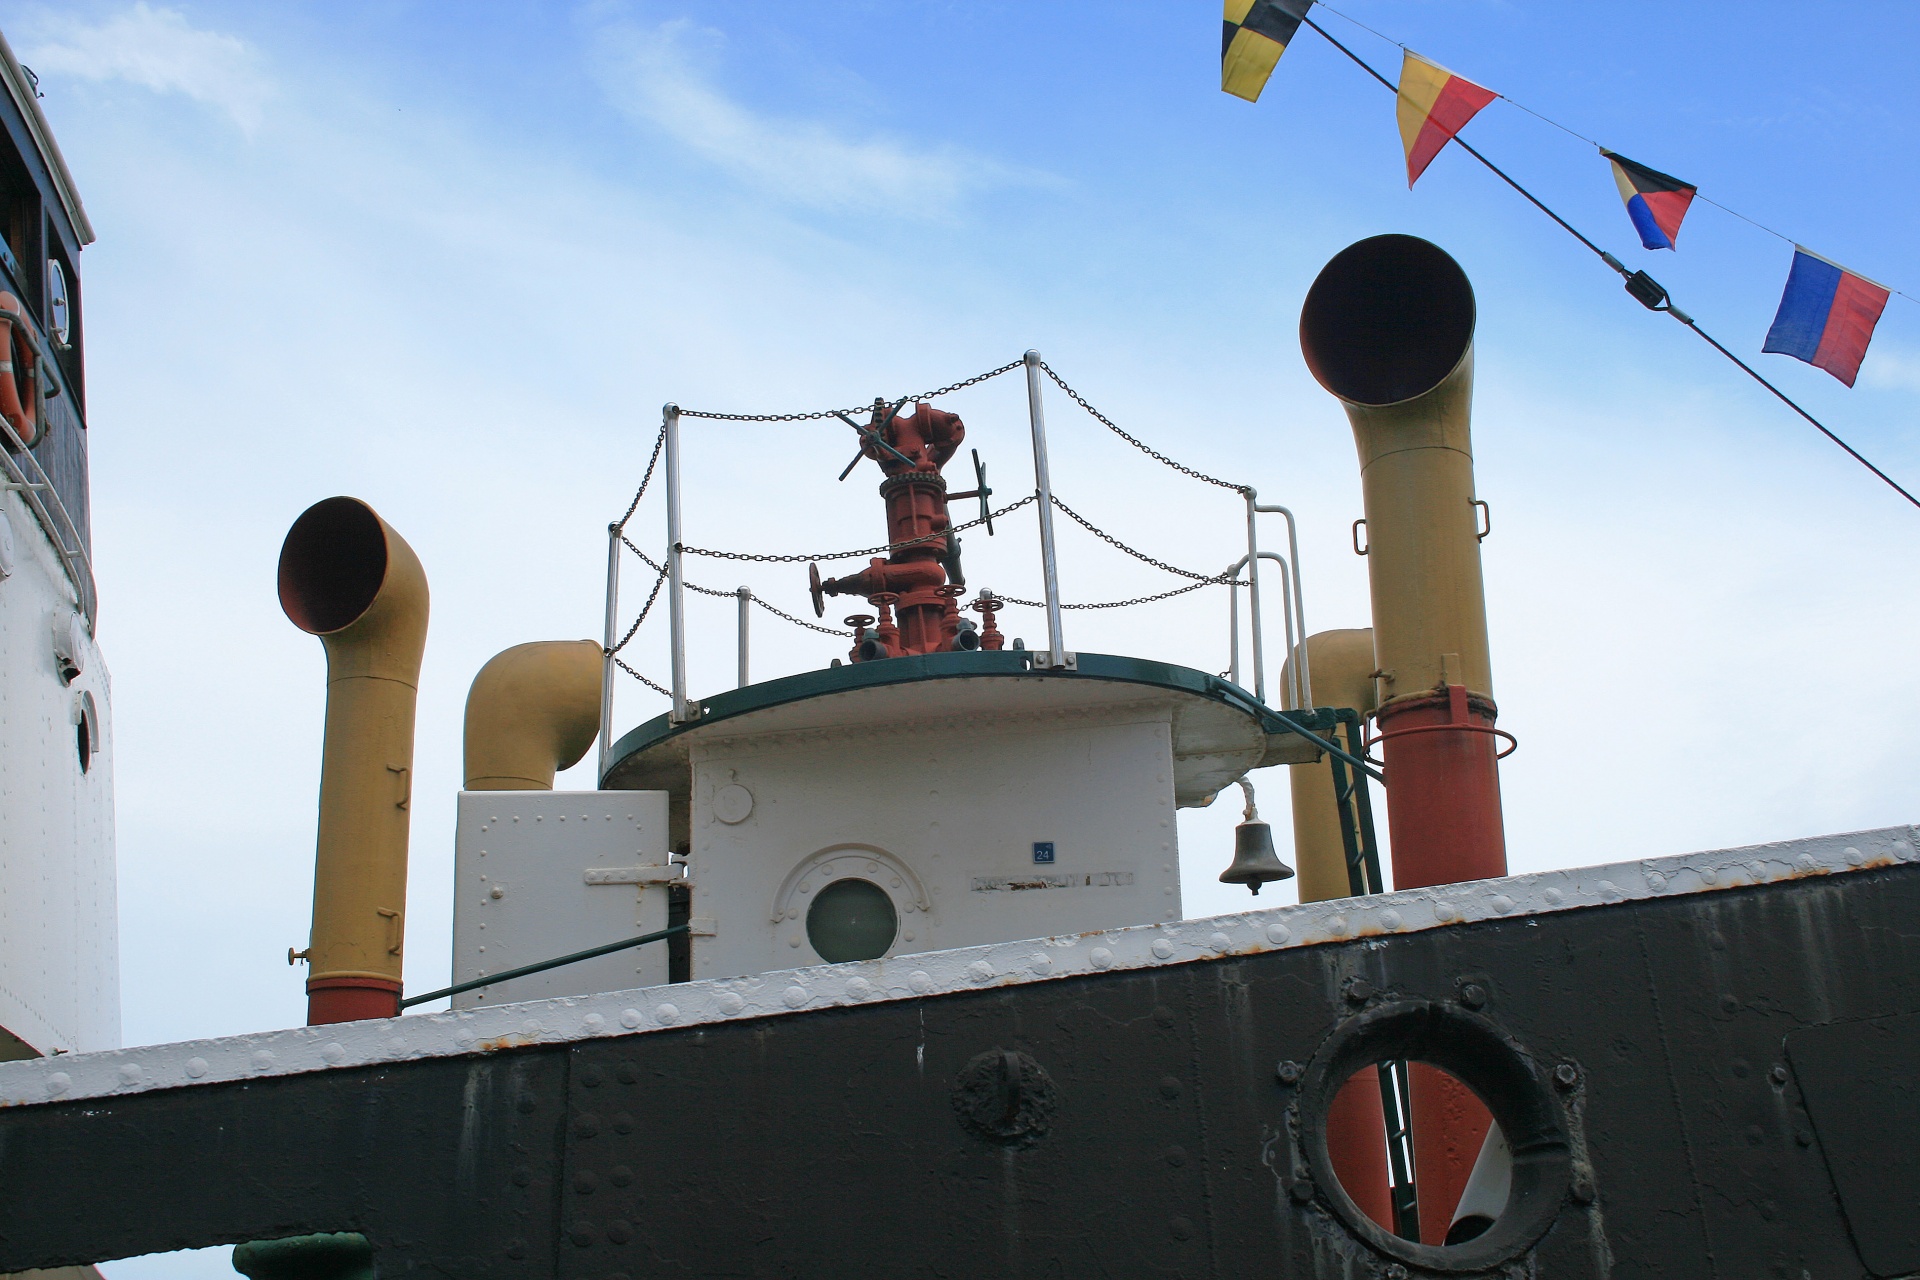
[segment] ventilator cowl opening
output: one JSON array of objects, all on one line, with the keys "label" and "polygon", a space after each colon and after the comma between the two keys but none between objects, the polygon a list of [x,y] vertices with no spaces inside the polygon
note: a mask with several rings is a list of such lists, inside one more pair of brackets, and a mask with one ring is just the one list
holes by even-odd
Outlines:
[{"label": "ventilator cowl opening", "polygon": [[1454,259],[1434,244],[1413,236],[1390,234],[1358,241],[1334,257],[1320,273],[1307,295],[1301,318],[1301,344],[1308,368],[1324,388],[1346,402],[1372,406],[1395,404],[1427,393],[1454,371],[1470,350],[1476,319],[1475,297],[1465,273]]},{"label": "ventilator cowl opening", "polygon": [[278,568],[278,593],[284,611],[297,627],[312,634],[325,635],[345,628],[365,613],[380,590],[388,568],[388,545],[381,519],[363,502],[349,497],[333,497],[313,505],[297,519],[284,540]]}]

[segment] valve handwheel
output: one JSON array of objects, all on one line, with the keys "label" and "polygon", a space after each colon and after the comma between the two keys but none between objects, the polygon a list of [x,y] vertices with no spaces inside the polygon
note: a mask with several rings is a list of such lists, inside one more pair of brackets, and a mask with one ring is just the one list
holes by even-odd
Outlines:
[{"label": "valve handwheel", "polygon": [[824,602],[823,587],[817,564],[810,561],[809,566],[809,586],[812,604],[817,617],[824,617]]}]

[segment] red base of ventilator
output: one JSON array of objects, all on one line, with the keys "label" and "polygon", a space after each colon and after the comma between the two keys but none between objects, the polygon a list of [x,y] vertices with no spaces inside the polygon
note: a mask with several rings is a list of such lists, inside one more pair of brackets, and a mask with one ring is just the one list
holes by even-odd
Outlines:
[{"label": "red base of ventilator", "polygon": [[309,999],[308,1026],[399,1016],[401,983],[385,979],[340,977],[312,979],[307,985]]}]

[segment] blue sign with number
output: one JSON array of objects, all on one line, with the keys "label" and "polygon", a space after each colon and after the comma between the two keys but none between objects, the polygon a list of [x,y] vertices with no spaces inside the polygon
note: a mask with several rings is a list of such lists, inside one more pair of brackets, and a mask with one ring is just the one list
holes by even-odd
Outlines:
[{"label": "blue sign with number", "polygon": [[1033,842],[1033,863],[1038,864],[1051,864],[1055,862],[1055,847],[1053,842]]}]

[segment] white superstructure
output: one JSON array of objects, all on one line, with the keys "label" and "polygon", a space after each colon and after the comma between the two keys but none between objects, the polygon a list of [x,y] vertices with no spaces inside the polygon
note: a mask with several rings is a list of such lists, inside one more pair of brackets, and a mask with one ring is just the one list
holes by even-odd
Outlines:
[{"label": "white superstructure", "polygon": [[0,495],[0,590],[0,1033],[0,1055],[16,1056],[117,1048],[120,1028],[113,810],[110,683],[103,659],[79,610],[78,594],[46,533],[17,491]]},{"label": "white superstructure", "polygon": [[89,547],[88,436],[85,419],[83,305],[76,262],[94,235],[29,78],[0,37],[0,148],[12,147],[10,179],[0,190],[0,453],[0,1059],[115,1048],[120,1035],[110,682],[94,633],[98,610]]}]

